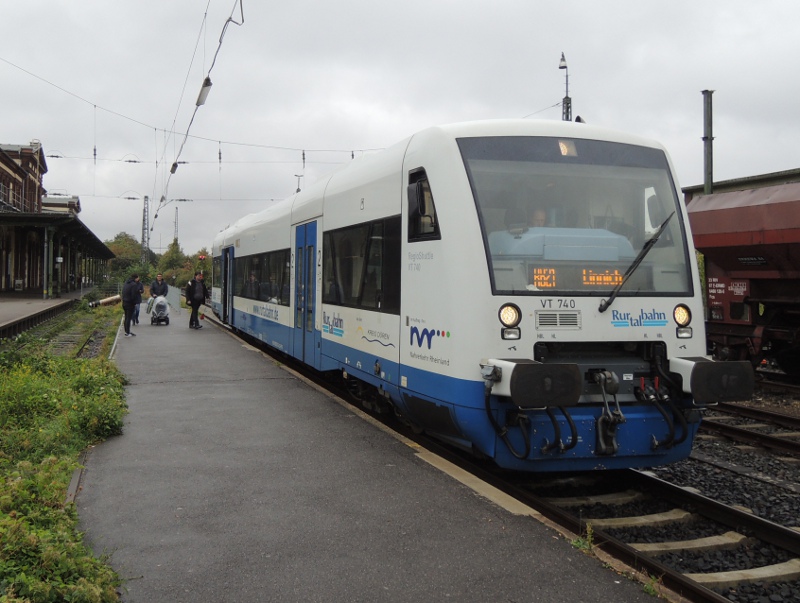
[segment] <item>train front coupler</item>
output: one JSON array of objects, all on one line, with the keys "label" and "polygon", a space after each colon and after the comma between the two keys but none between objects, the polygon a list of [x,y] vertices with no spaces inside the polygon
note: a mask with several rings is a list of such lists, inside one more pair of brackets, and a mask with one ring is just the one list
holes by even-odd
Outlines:
[{"label": "train front coupler", "polygon": [[[616,438],[618,426],[627,421],[621,410],[617,396],[619,389],[619,378],[613,371],[604,370],[591,373],[592,379],[600,388],[603,399],[603,409],[596,421],[596,452],[601,455],[611,455],[616,453],[619,447]],[[608,395],[612,396],[616,408],[612,411],[608,403]]]}]

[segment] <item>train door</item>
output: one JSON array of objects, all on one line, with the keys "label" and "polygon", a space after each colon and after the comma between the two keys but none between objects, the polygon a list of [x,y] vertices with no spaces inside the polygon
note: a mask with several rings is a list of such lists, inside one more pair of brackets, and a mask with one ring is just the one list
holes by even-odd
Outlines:
[{"label": "train door", "polygon": [[234,313],[231,312],[232,306],[234,275],[233,264],[234,258],[234,251],[232,247],[222,249],[221,276],[222,293],[221,297],[222,311],[222,319],[224,323],[229,324],[233,326],[233,321]]},{"label": "train door", "polygon": [[312,222],[295,227],[295,315],[293,349],[293,355],[307,364],[317,366],[316,359],[317,342],[321,336],[315,328],[315,320],[314,311],[316,303],[317,257],[316,243],[317,233],[317,222]]}]

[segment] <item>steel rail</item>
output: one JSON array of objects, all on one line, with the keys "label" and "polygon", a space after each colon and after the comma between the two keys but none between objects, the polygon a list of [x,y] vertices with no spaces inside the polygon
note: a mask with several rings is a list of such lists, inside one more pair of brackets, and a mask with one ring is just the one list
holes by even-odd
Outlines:
[{"label": "steel rail", "polygon": [[677,505],[691,505],[699,513],[716,522],[721,523],[735,530],[757,538],[800,556],[800,532],[722,503],[699,493],[665,481],[650,474],[635,470],[629,470],[638,486],[656,496],[662,497]]},{"label": "steel rail", "polygon": [[794,455],[800,455],[800,441],[791,440],[761,433],[740,427],[729,425],[709,419],[704,419],[700,426],[700,430],[713,433],[741,442],[752,444],[787,454]]},{"label": "steel rail", "polygon": [[737,404],[723,403],[719,403],[712,409],[714,410],[760,421],[767,421],[783,427],[800,430],[800,416],[789,415],[773,411],[745,406]]}]

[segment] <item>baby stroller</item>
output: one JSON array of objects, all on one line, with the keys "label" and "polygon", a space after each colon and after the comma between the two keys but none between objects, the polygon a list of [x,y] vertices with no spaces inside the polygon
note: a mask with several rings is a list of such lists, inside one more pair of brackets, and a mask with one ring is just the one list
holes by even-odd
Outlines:
[{"label": "baby stroller", "polygon": [[161,296],[156,297],[152,303],[151,320],[151,325],[158,325],[162,323],[168,326],[169,322],[169,306],[166,297]]}]

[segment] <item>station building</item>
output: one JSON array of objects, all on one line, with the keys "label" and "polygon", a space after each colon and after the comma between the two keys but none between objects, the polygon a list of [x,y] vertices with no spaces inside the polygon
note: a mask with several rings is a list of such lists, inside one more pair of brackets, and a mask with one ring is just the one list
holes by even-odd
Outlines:
[{"label": "station building", "polygon": [[45,299],[100,282],[106,272],[106,263],[115,256],[79,219],[80,201],[78,197],[49,197],[42,184],[43,176],[48,171],[44,152],[40,141],[33,141],[26,145],[0,144],[0,292],[39,294]]}]

